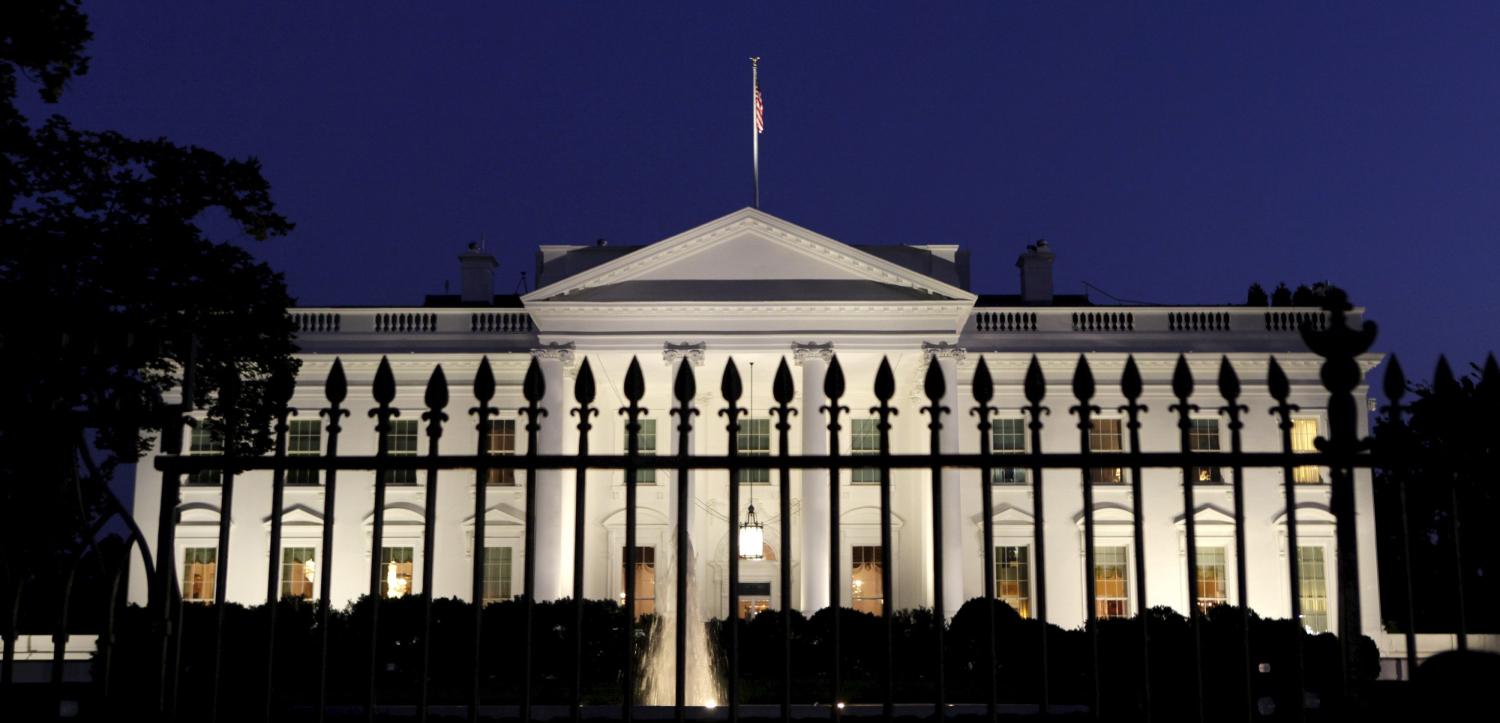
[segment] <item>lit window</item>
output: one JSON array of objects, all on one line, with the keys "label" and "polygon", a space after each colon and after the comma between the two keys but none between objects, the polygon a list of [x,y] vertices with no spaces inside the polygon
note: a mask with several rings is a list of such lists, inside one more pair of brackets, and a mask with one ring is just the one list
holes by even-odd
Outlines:
[{"label": "lit window", "polygon": [[[1221,450],[1219,427],[1219,419],[1191,419],[1188,438],[1190,452],[1216,452]],[[1220,469],[1216,467],[1196,467],[1189,470],[1192,480],[1198,483],[1223,483],[1223,477]]]},{"label": "lit window", "polygon": [[381,596],[385,598],[400,598],[412,593],[414,551],[412,547],[383,547],[381,553],[381,562],[384,568],[380,590]]},{"label": "lit window", "polygon": [[[1314,442],[1318,435],[1318,420],[1314,418],[1294,418],[1292,432],[1292,453],[1313,453],[1317,452]],[[1294,469],[1294,483],[1318,484],[1322,482],[1321,471],[1318,466],[1299,466]]]},{"label": "lit window", "polygon": [[[991,449],[996,454],[1011,454],[1024,453],[1026,449],[1026,433],[1024,420],[1019,418],[1002,418],[994,421],[991,433]],[[1022,468],[1009,467],[992,469],[991,475],[993,484],[1026,484],[1026,470]]]},{"label": "lit window", "polygon": [[[639,419],[640,429],[638,435],[638,453],[643,456],[653,456],[657,454],[657,436],[656,419]],[[657,484],[656,469],[637,469],[636,484],[651,485]]]},{"label": "lit window", "polygon": [[[513,456],[516,451],[516,422],[513,418],[488,421],[487,454],[495,456]],[[515,469],[488,469],[486,475],[487,485],[515,486]]]},{"label": "lit window", "polygon": [[1329,618],[1325,549],[1320,546],[1298,546],[1298,569],[1302,623],[1305,628],[1314,632],[1328,632]]},{"label": "lit window", "polygon": [[[1118,453],[1123,451],[1122,422],[1118,419],[1093,419],[1089,433],[1089,451],[1095,453]],[[1086,473],[1090,483],[1103,484],[1120,484],[1125,482],[1124,470],[1120,467],[1089,468]]]},{"label": "lit window", "polygon": [[851,591],[852,607],[857,611],[880,615],[884,604],[883,584],[883,555],[881,546],[853,546],[852,551],[852,574]]},{"label": "lit window", "polygon": [[[770,420],[765,418],[748,418],[741,421],[737,436],[739,455],[744,456],[770,456]],[[739,480],[741,484],[770,484],[770,470],[766,468],[740,470]]]},{"label": "lit window", "polygon": [[312,547],[283,548],[281,568],[281,599],[293,598],[309,600],[315,596],[316,574],[315,551]]},{"label": "lit window", "polygon": [[[850,454],[854,456],[870,456],[879,454],[879,439],[878,420],[873,418],[852,420]],[[861,485],[865,484],[876,485],[880,483],[881,476],[879,468],[856,468],[851,470],[851,484]]]},{"label": "lit window", "polygon": [[[188,451],[189,455],[222,455],[224,451],[223,439],[215,430],[211,430],[207,422],[203,420],[199,420],[196,425],[192,427]],[[217,485],[222,483],[222,470],[212,469],[207,469],[191,473],[186,478],[187,484],[208,485]]]},{"label": "lit window", "polygon": [[1095,547],[1095,567],[1094,571],[1096,616],[1100,619],[1123,617],[1129,616],[1127,548],[1123,546]]},{"label": "lit window", "polygon": [[[418,424],[417,420],[391,420],[387,438],[387,449],[390,456],[415,456],[417,452]],[[417,470],[413,469],[389,470],[386,477],[388,484],[399,485],[415,485],[417,480]]]},{"label": "lit window", "polygon": [[183,561],[183,575],[181,583],[182,600],[192,602],[214,602],[217,562],[217,549],[213,547],[191,547],[184,550]]},{"label": "lit window", "polygon": [[[654,613],[656,575],[655,556],[655,548],[650,546],[637,546],[635,550],[634,593],[635,610],[637,618]],[[626,562],[625,555],[627,548],[622,548],[621,554],[622,566],[625,575],[630,575],[630,570],[624,567]],[[626,602],[623,581],[620,593],[622,605]]]},{"label": "lit window", "polygon": [[487,604],[512,599],[513,552],[511,547],[485,547],[483,555],[483,602]]},{"label": "lit window", "polygon": [[[321,450],[321,420],[294,420],[290,422],[287,440],[287,456],[292,457],[317,457]],[[285,481],[289,485],[318,485],[320,480],[320,471],[315,469],[295,469],[286,471]]]},{"label": "lit window", "polygon": [[1002,546],[995,548],[994,558],[996,587],[996,597],[1007,604],[1023,617],[1030,618],[1029,597],[1030,587],[1029,548],[1024,546]]},{"label": "lit window", "polygon": [[1217,605],[1228,603],[1227,565],[1225,547],[1198,547],[1196,553],[1197,570],[1196,587],[1199,609],[1204,612]]},{"label": "lit window", "polygon": [[771,582],[739,582],[739,605],[738,614],[741,619],[749,620],[770,608]]}]

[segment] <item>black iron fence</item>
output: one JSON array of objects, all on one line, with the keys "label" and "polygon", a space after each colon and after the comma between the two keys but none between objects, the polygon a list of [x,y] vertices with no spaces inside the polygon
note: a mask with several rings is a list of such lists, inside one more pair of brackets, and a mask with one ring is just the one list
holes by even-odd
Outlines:
[{"label": "black iron fence", "polygon": [[[573,381],[574,405],[568,410],[577,427],[577,453],[539,454],[546,380],[534,359],[522,385],[527,451],[521,456],[494,456],[481,432],[471,454],[442,450],[451,391],[440,365],[425,387],[425,455],[400,456],[391,453],[386,432],[400,412],[392,404],[398,390],[390,365],[382,360],[372,387],[376,407],[368,411],[379,441],[375,455],[341,455],[338,445],[350,412],[343,366],[336,359],[324,385],[327,405],[317,413],[326,423],[326,445],[321,456],[287,455],[291,386],[281,389],[274,455],[264,457],[182,455],[183,428],[172,425],[155,462],[164,482],[154,552],[126,512],[130,546],[112,567],[88,695],[107,704],[123,696],[112,659],[122,635],[152,645],[149,671],[140,668],[137,654],[129,674],[132,701],[142,700],[140,685],[150,685],[149,712],[164,718],[279,718],[292,709],[318,720],[353,715],[372,719],[398,711],[425,720],[432,711],[433,564],[421,564],[419,624],[402,643],[417,646],[408,686],[415,697],[397,700],[377,682],[384,677],[380,603],[361,608],[368,667],[357,674],[363,679],[363,704],[352,708],[330,701],[331,678],[348,679],[351,671],[330,669],[330,651],[352,642],[335,622],[331,584],[336,565],[334,532],[339,473],[350,470],[374,470],[374,510],[384,510],[389,479],[394,471],[425,472],[426,500],[436,500],[440,470],[472,470],[474,507],[472,601],[484,600],[486,478],[492,469],[525,474],[525,534],[522,593],[512,605],[520,621],[501,651],[486,648],[486,605],[471,604],[460,613],[472,615],[467,666],[437,660],[448,692],[463,688],[470,721],[501,715],[526,721],[537,715],[536,472],[573,469],[577,474],[569,674],[546,684],[563,689],[568,708],[551,710],[575,718],[600,715],[597,690],[585,689],[597,651],[585,650],[584,569],[590,565],[583,539],[590,473],[624,470],[626,570],[635,570],[638,473],[645,468],[674,475],[677,559],[687,559],[688,472],[771,467],[777,473],[780,513],[779,691],[770,715],[788,719],[814,705],[836,721],[846,712],[844,615],[826,616],[816,663],[794,655],[794,616],[789,612],[793,561],[790,526],[793,470],[828,470],[832,502],[827,525],[837,532],[842,518],[838,507],[840,481],[851,469],[879,469],[881,559],[892,561],[892,470],[931,470],[933,609],[939,613],[924,644],[930,709],[937,720],[955,714],[955,703],[973,707],[991,720],[1006,711],[997,679],[997,644],[1012,650],[1018,641],[997,639],[994,523],[990,514],[983,515],[984,604],[976,675],[972,670],[959,671],[969,682],[957,701],[950,695],[951,658],[941,613],[944,609],[942,512],[945,468],[978,470],[983,506],[993,512],[991,469],[1028,468],[1034,504],[1034,600],[1029,613],[1042,627],[1024,641],[1034,662],[1036,683],[1023,709],[1045,716],[1062,712],[1053,698],[1055,637],[1045,632],[1048,619],[1044,486],[1066,483],[1049,474],[1056,470],[1088,470],[1101,462],[1090,452],[1089,432],[1101,411],[1095,403],[1099,383],[1082,355],[1072,376],[1072,399],[1047,404],[1045,375],[1034,357],[1023,381],[1029,451],[1001,454],[991,449],[995,386],[982,358],[971,381],[973,409],[951,409],[943,404],[947,383],[940,363],[929,363],[924,381],[927,404],[908,411],[923,415],[930,431],[930,451],[918,455],[891,452],[896,381],[888,361],[872,379],[879,453],[856,456],[840,452],[847,380],[836,356],[829,364],[822,390],[804,390],[808,399],[823,396],[831,450],[826,454],[790,455],[788,437],[797,389],[784,359],[775,375],[772,411],[778,451],[771,459],[741,455],[738,444],[745,394],[735,362],[730,359],[719,383],[727,454],[691,455],[688,436],[707,420],[693,402],[699,396],[692,364],[682,363],[675,372],[672,413],[680,452],[646,458],[640,451],[642,401],[647,391],[639,363],[632,361],[624,379],[625,454],[597,454],[589,449],[597,408],[595,379],[587,358]],[[1252,656],[1252,616],[1246,611],[1245,470],[1259,467],[1281,470],[1288,550],[1297,550],[1296,468],[1318,465],[1330,471],[1331,512],[1336,519],[1337,638],[1340,682],[1318,705],[1318,715],[1329,715],[1359,698],[1362,660],[1358,554],[1374,554],[1355,540],[1354,471],[1383,464],[1360,436],[1355,391],[1363,379],[1357,357],[1369,348],[1375,328],[1349,329],[1340,312],[1323,328],[1303,327],[1307,346],[1322,358],[1328,431],[1312,453],[1294,453],[1292,386],[1273,357],[1265,381],[1280,426],[1280,452],[1244,452],[1241,436],[1247,409],[1236,368],[1224,358],[1215,385],[1223,404],[1206,411],[1191,403],[1199,383],[1180,356],[1170,385],[1177,402],[1158,412],[1173,415],[1180,431],[1177,451],[1141,451],[1143,381],[1133,357],[1127,361],[1117,387],[1126,403],[1119,407],[1130,439],[1126,451],[1110,455],[1109,465],[1128,468],[1133,493],[1134,588],[1140,612],[1131,623],[1139,663],[1111,674],[1130,677],[1131,700],[1105,700],[1094,574],[1086,574],[1082,696],[1072,695],[1076,708],[1094,716],[1153,720],[1186,712],[1199,721],[1207,718],[1203,650],[1204,606],[1199,606],[1193,470],[1226,468],[1233,488],[1236,603],[1241,615],[1226,618],[1237,631],[1229,648],[1215,647],[1216,656],[1228,652],[1238,668],[1231,704],[1245,720],[1264,719],[1268,712],[1254,689],[1258,661]],[[271,470],[270,548],[265,609],[264,670],[248,677],[238,664],[234,680],[225,679],[225,621],[236,615],[235,605],[221,604],[193,610],[210,628],[185,630],[183,597],[174,557],[180,490],[185,476],[206,469],[223,470],[213,601],[224,601],[230,576],[229,510],[241,474],[253,470]],[[1180,469],[1192,658],[1186,677],[1152,678],[1162,661],[1154,660],[1147,578],[1159,574],[1146,565],[1143,533],[1142,469]],[[316,641],[297,647],[295,662],[277,654],[284,488],[291,470],[321,470],[325,482],[317,604],[305,626]],[[878,699],[860,714],[898,715],[896,650],[912,651],[910,640],[895,640],[892,564],[882,565],[884,595],[876,628],[861,623],[860,648],[871,646],[866,632],[878,630],[873,674]],[[609,715],[631,721],[640,712],[636,575],[626,573],[619,630],[618,707]],[[122,632],[116,624],[122,577],[138,552],[151,585],[148,627]],[[731,722],[741,717],[741,634],[739,623],[720,626],[723,712]],[[726,601],[731,620],[740,611],[740,484],[728,483],[729,581]],[[1229,451],[1194,452],[1190,441],[1193,414],[1215,410],[1227,420]],[[496,385],[488,359],[480,363],[466,414],[484,431],[499,411],[494,407]],[[520,657],[512,698],[495,700],[481,679],[488,655]],[[51,677],[58,698],[79,695],[63,683],[64,648],[69,640],[70,585],[62,592]],[[1077,426],[1080,452],[1056,452],[1043,449],[1044,418],[1066,413]],[[689,716],[684,684],[689,620],[678,613],[671,633],[676,640],[674,718]],[[316,673],[306,700],[287,701],[274,693],[278,667],[293,664]],[[20,588],[10,590],[2,682],[13,693]],[[208,653],[192,657],[192,675],[209,689],[195,691],[207,705],[184,711],[181,706],[185,638]],[[979,432],[977,454],[943,448],[941,430],[968,416]],[[1086,474],[1082,486],[1085,569],[1095,570],[1095,494]],[[1301,680],[1303,655],[1295,656],[1290,674],[1296,691],[1277,715],[1299,720],[1307,711]],[[226,708],[224,690],[262,689],[256,711]],[[1398,364],[1391,363],[1384,389],[1396,415],[1407,388]],[[1298,555],[1288,554],[1288,582],[1292,620],[1301,619]],[[794,700],[794,690],[807,690],[799,670],[821,670],[827,693]],[[832,544],[830,600],[841,600],[845,571]],[[382,597],[382,557],[370,555],[369,601]],[[677,611],[687,610],[687,565],[675,565]],[[421,556],[434,555],[434,515],[425,515]],[[382,548],[384,519],[373,515],[371,550]],[[1406,626],[1408,664],[1414,666],[1416,647],[1413,626]],[[467,683],[452,680],[453,671],[466,668]]]}]

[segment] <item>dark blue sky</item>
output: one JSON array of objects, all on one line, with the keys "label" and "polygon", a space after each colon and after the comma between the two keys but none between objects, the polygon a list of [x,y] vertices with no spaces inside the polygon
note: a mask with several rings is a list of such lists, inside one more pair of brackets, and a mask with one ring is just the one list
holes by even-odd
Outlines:
[{"label": "dark blue sky", "polygon": [[302,304],[407,304],[457,278],[454,254],[483,233],[502,262],[502,290],[510,291],[538,243],[648,243],[750,204],[749,55],[761,55],[768,128],[762,139],[763,209],[852,243],[961,243],[973,251],[978,292],[1014,292],[1016,256],[1026,242],[1045,236],[1057,252],[1060,291],[1081,292],[1085,280],[1122,298],[1169,303],[1239,303],[1249,283],[1332,281],[1345,287],[1382,327],[1379,349],[1400,351],[1412,376],[1426,377],[1440,349],[1462,364],[1500,346],[1497,231],[1500,220],[1500,4],[1246,3],[701,3],[667,6],[639,3],[209,3],[85,2],[95,34],[92,72],[75,82],[59,108],[82,126],[155,136],[262,159],[281,209],[298,224],[293,236],[253,248],[282,271]]}]

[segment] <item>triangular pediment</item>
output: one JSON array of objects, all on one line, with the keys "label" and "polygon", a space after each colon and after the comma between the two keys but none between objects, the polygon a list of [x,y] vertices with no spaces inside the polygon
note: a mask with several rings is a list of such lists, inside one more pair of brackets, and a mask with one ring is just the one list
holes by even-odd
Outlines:
[{"label": "triangular pediment", "polygon": [[700,302],[730,304],[801,302],[845,302],[906,304],[972,302],[976,297],[970,292],[755,209],[744,209],[557,281],[522,297],[528,308],[555,304],[674,303]]}]

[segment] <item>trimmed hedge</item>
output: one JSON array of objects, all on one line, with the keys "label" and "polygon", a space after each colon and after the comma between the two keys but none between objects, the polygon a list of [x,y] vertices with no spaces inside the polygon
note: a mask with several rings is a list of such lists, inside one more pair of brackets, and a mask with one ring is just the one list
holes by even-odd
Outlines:
[{"label": "trimmed hedge", "polygon": [[[1289,621],[1264,619],[1250,614],[1251,665],[1269,664],[1269,672],[1252,672],[1255,697],[1270,696],[1281,710],[1295,701],[1299,653],[1304,689],[1328,699],[1340,689],[1339,645],[1333,634],[1309,635]],[[220,710],[262,711],[268,640],[267,607],[225,606]],[[418,701],[423,601],[411,597],[379,601],[377,690],[380,703],[409,704]],[[305,705],[317,702],[322,635],[313,604],[285,600],[277,605],[274,695],[278,705]],[[433,600],[430,703],[467,704],[472,684],[473,613],[469,603],[454,599]],[[1150,668],[1156,711],[1188,714],[1194,678],[1191,625],[1182,615],[1161,607],[1149,609]],[[524,642],[524,604],[510,600],[486,606],[483,615],[482,696],[487,704],[519,701]],[[330,705],[363,704],[368,686],[370,598],[329,614],[327,688]],[[1200,628],[1204,699],[1210,716],[1241,711],[1240,610],[1223,605],[1208,612]],[[614,601],[587,601],[584,607],[584,703],[618,703],[624,649],[625,615]],[[572,696],[573,605],[566,601],[536,604],[533,631],[534,703],[564,703]],[[155,621],[148,611],[133,605],[124,611],[112,660],[113,688],[121,704],[152,705],[159,663]],[[1038,649],[1041,626],[996,601],[996,673],[1002,702],[1036,702],[1041,682]],[[847,703],[878,703],[883,699],[885,630],[878,616],[840,609],[843,696]],[[935,690],[935,618],[929,609],[901,611],[892,618],[896,702],[931,701]],[[945,636],[947,700],[976,703],[986,697],[984,599],[967,602],[950,623]],[[1140,622],[1129,619],[1102,621],[1098,636],[1102,706],[1122,712],[1138,704],[1143,660]],[[776,704],[781,696],[781,612],[767,611],[739,624],[741,701]],[[793,701],[799,703],[828,702],[832,611],[822,610],[809,619],[792,611]],[[189,604],[183,607],[179,710],[195,710],[208,704],[216,605]],[[1087,703],[1090,641],[1088,632],[1047,626],[1053,703]],[[1373,641],[1361,638],[1355,679],[1374,680],[1380,666]],[[710,638],[720,641],[713,666],[723,679],[728,625],[717,619],[708,623]],[[655,620],[648,616],[634,628],[637,659],[644,650]]]}]

